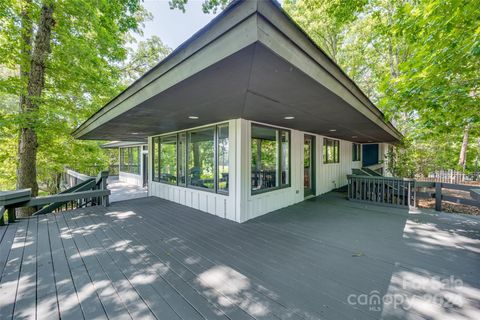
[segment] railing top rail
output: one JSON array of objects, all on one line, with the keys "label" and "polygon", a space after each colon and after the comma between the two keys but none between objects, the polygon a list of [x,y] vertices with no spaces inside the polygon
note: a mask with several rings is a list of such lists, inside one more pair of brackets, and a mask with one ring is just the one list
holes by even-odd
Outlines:
[{"label": "railing top rail", "polygon": [[348,176],[347,174],[347,179],[354,179],[358,178],[361,179],[380,180],[394,181],[398,181],[415,182],[415,179],[407,178],[395,177],[375,176],[349,174]]},{"label": "railing top rail", "polygon": [[68,168],[66,168],[65,172],[69,175],[76,178],[82,180],[86,180],[88,179],[95,178],[78,172]]},{"label": "railing top rail", "polygon": [[21,189],[19,190],[5,191],[1,191],[0,194],[0,205],[3,206],[11,205],[16,203],[25,201],[31,198],[31,189]]},{"label": "railing top rail", "polygon": [[60,194],[35,198],[33,198],[29,201],[22,204],[24,206],[30,207],[33,206],[40,206],[56,202],[60,202],[76,200],[94,197],[99,197],[111,194],[111,191],[107,189],[108,190],[97,190],[74,192],[75,193]]}]

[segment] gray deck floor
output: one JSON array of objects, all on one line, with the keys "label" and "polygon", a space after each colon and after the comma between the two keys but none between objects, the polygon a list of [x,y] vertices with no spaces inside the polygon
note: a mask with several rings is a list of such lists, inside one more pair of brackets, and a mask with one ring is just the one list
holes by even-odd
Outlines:
[{"label": "gray deck floor", "polygon": [[115,202],[134,199],[142,198],[147,196],[147,189],[137,186],[138,185],[129,184],[125,182],[119,181],[118,176],[108,177],[108,189],[111,190],[110,202]]},{"label": "gray deck floor", "polygon": [[405,210],[367,206],[346,201],[340,194],[332,193],[278,211],[243,224],[236,224],[205,213],[153,197],[118,202],[107,208],[95,207],[21,220],[9,226],[0,227],[0,318],[77,319],[326,319],[480,319],[480,220],[473,217],[430,212],[419,214],[408,214]]}]

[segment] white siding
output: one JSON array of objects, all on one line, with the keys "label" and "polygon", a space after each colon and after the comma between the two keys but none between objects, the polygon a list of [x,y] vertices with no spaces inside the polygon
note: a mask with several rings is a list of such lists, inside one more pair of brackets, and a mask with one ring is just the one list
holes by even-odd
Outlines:
[{"label": "white siding", "polygon": [[[229,152],[229,196],[206,191],[182,187],[151,181],[151,175],[149,179],[149,195],[160,197],[184,205],[198,209],[220,217],[239,222],[243,222],[275,210],[300,202],[304,200],[303,175],[303,144],[304,134],[315,136],[315,168],[316,196],[347,184],[346,175],[351,173],[352,168],[361,168],[361,161],[352,162],[352,142],[340,140],[340,162],[335,164],[323,164],[323,136],[290,129],[291,135],[291,187],[254,195],[251,194],[250,142],[251,130],[251,121],[241,119],[229,120],[229,141],[230,145]],[[151,136],[149,142],[149,150],[153,150]],[[151,151],[150,153],[150,172],[152,172]]]},{"label": "white siding", "polygon": [[[236,174],[236,148],[237,142],[236,125],[239,120],[232,120],[227,122],[229,123],[229,194],[227,195],[214,193],[212,192],[166,184],[152,181],[150,174],[149,179],[148,195],[162,198],[184,205],[224,218],[235,221],[240,222],[239,216],[236,215],[236,184],[235,180]],[[150,173],[153,171],[152,163],[151,159],[153,152],[150,152],[149,160],[150,166]],[[149,141],[149,150],[153,150],[152,139],[150,136]]]},{"label": "white siding", "polygon": [[133,174],[120,171],[119,174],[119,181],[121,181],[130,184],[136,185],[142,187],[143,185],[142,175]]},{"label": "white siding", "polygon": [[[251,195],[250,188],[248,190],[246,210],[242,212],[241,218],[241,222],[251,219],[272,211],[303,201],[304,197],[303,174],[303,147],[304,135],[307,134],[315,137],[315,169],[316,195],[322,194],[347,184],[346,174],[351,174],[351,168],[361,168],[361,161],[352,162],[352,142],[340,140],[340,163],[330,164],[323,164],[323,136],[291,129],[291,187],[255,195]],[[247,159],[250,159],[250,131],[251,125],[248,125],[248,134],[245,138],[248,140],[247,155]],[[249,170],[244,176],[248,178],[247,185],[250,186],[251,171]]]}]

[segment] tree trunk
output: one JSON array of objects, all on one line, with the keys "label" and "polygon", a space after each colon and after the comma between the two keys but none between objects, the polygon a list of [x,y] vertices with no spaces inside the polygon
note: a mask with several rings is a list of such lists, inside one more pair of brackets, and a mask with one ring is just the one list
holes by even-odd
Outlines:
[{"label": "tree trunk", "polygon": [[[30,60],[30,68],[27,81],[27,90],[26,95],[23,91],[20,98],[20,112],[24,117],[20,130],[19,136],[18,159],[17,182],[17,188],[21,189],[26,188],[31,188],[32,196],[38,195],[38,185],[36,177],[36,158],[38,145],[36,131],[36,115],[40,98],[44,87],[45,75],[45,64],[50,52],[51,30],[54,25],[53,14],[53,5],[49,3],[42,4],[40,22],[38,26],[33,49]],[[33,213],[33,208],[24,208],[19,211],[19,216],[27,216]],[[29,46],[25,46],[27,51]],[[28,37],[27,33],[24,37]],[[29,17],[26,17],[27,22]]]},{"label": "tree trunk", "polygon": [[464,131],[463,140],[459,157],[458,165],[462,167],[463,171],[465,171],[466,161],[466,155],[468,143],[468,139],[469,135],[470,124],[467,124],[464,129]]}]

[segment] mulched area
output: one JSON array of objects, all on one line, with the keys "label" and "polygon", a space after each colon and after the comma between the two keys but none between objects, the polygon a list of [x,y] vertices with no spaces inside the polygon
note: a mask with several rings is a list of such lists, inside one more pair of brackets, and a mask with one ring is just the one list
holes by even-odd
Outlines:
[{"label": "mulched area", "polygon": [[[480,208],[473,206],[466,205],[454,203],[452,202],[443,201],[442,204],[442,211],[450,213],[458,213],[474,215],[480,215]],[[418,206],[421,208],[427,208],[434,209],[435,207],[435,199],[419,199]]]},{"label": "mulched area", "polygon": [[[480,215],[480,208],[478,207],[468,205],[460,204],[454,202],[442,201],[442,211],[450,213],[457,213],[473,215]],[[460,198],[471,199],[470,192],[466,191],[447,189],[443,189],[442,194]],[[424,208],[435,209],[435,199],[419,199],[418,204],[419,208]],[[461,184],[477,186],[480,188],[480,181],[465,181]],[[425,192],[436,192],[433,188],[422,190]]]}]

